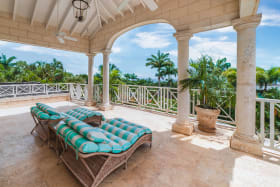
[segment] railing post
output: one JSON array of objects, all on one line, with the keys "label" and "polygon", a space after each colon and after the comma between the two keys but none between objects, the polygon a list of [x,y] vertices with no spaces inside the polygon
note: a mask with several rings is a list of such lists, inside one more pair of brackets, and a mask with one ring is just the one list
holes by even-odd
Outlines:
[{"label": "railing post", "polygon": [[260,103],[260,124],[261,130],[260,128],[261,132],[262,142],[264,142],[265,136],[265,104],[262,100]]},{"label": "railing post", "polygon": [[45,90],[47,96],[48,94],[48,84],[45,84]]},{"label": "railing post", "polygon": [[273,148],[274,148],[274,140],[275,132],[274,128],[275,124],[273,123],[275,123],[274,116],[274,111],[275,103],[271,102],[270,105],[270,147]]}]

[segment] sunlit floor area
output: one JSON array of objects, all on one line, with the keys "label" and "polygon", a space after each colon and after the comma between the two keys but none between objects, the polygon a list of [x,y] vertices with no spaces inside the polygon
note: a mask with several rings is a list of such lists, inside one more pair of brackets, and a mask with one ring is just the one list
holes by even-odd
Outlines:
[{"label": "sunlit floor area", "polygon": [[[213,186],[275,186],[279,185],[280,177],[280,158],[275,155],[265,155],[263,159],[230,149],[229,146],[229,139],[233,132],[231,128],[219,127],[216,134],[210,134],[204,133],[196,129],[193,136],[184,136],[171,132],[171,127],[176,118],[165,116],[121,106],[114,106],[114,110],[103,112],[106,118],[121,117],[134,122],[147,126],[153,130],[153,145],[151,150],[149,146],[143,146],[138,149],[130,159],[126,170],[121,167],[115,171],[102,182],[100,186]],[[29,106],[23,107],[0,109],[0,186],[63,186],[68,187],[81,185],[62,163],[58,165],[58,159],[54,151],[52,150],[37,137],[30,135],[30,132],[34,125],[34,123],[29,111]],[[54,107],[61,111],[66,111],[79,106],[70,102],[57,102],[48,104]]]}]

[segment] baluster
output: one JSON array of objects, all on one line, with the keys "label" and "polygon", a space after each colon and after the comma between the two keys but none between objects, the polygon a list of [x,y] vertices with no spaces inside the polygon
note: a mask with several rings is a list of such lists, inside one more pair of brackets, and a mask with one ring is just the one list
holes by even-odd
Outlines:
[{"label": "baluster", "polygon": [[274,148],[274,134],[275,136],[274,125],[275,125],[274,122],[275,124],[274,117],[274,107],[275,103],[271,102],[270,103],[270,147],[273,148]]},{"label": "baluster", "polygon": [[45,90],[47,96],[48,94],[48,84],[45,84]]},{"label": "baluster", "polygon": [[262,141],[264,141],[265,137],[265,104],[262,100],[260,103],[260,119],[261,133]]}]

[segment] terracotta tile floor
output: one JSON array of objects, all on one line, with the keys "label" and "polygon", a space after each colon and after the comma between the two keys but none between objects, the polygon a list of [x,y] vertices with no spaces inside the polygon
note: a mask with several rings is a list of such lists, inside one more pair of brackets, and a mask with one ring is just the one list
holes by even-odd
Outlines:
[{"label": "terracotta tile floor", "polygon": [[[259,158],[233,150],[229,148],[229,141],[232,131],[224,128],[219,128],[216,134],[207,134],[196,130],[193,136],[185,136],[170,132],[170,130],[175,118],[155,114],[125,107],[115,106],[113,110],[104,113],[107,118],[120,116],[134,122],[146,125],[153,130],[153,146],[150,150],[147,145],[140,147],[130,159],[127,169],[119,168],[104,180],[100,186],[116,186],[120,187],[127,186],[216,186],[280,186],[280,157],[265,155],[264,159]],[[55,153],[51,150],[36,137],[30,135],[30,131],[34,125],[34,123],[29,112],[29,106],[24,107],[0,109],[0,186],[29,186],[27,187],[63,186],[68,187],[81,185],[63,164],[57,166],[57,159]],[[58,102],[49,104],[55,107],[60,111],[65,111],[78,106],[69,102]]]}]

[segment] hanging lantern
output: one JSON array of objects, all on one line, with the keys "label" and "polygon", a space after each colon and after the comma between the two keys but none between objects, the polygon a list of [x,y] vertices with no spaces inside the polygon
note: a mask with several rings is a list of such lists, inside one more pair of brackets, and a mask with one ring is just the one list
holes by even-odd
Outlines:
[{"label": "hanging lantern", "polygon": [[89,0],[72,0],[73,12],[75,19],[77,19],[77,21],[81,22],[85,20],[87,15],[87,10],[89,7]]}]

